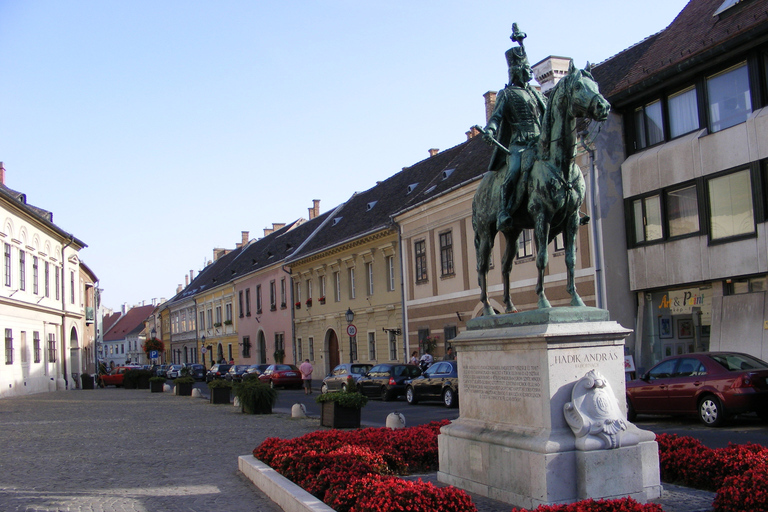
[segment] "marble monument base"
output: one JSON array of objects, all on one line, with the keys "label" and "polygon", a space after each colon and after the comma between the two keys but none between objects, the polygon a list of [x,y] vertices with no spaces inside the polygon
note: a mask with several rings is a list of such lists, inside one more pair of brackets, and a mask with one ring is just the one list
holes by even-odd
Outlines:
[{"label": "marble monument base", "polygon": [[[531,312],[480,318],[468,322],[468,330],[452,340],[459,366],[460,418],[442,428],[439,438],[439,481],[519,507],[532,509],[540,505],[575,502],[586,498],[607,499],[628,496],[643,502],[660,496],[658,450],[654,434],[626,422],[623,339],[631,332],[610,320],[607,311],[590,308],[552,308]],[[577,402],[574,386],[589,373],[600,376],[605,386],[600,390],[611,395],[605,410],[614,410],[620,418],[611,422],[598,417],[593,426],[588,419],[579,439],[563,414],[566,406]],[[582,434],[606,429],[612,433],[597,437]],[[603,407],[604,397],[593,401]],[[601,448],[606,438],[611,448]]]}]

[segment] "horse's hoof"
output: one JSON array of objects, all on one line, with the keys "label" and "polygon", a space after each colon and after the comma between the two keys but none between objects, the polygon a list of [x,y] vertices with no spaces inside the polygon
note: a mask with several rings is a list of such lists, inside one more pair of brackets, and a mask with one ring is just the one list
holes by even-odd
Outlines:
[{"label": "horse's hoof", "polygon": [[576,307],[585,307],[584,303],[578,295],[577,295],[572,298],[571,302],[571,306]]},{"label": "horse's hoof", "polygon": [[489,306],[487,306],[483,308],[482,312],[483,316],[492,316],[496,315],[495,311]]},{"label": "horse's hoof", "polygon": [[538,308],[541,309],[551,308],[551,304],[546,297],[540,297],[538,301]]},{"label": "horse's hoof", "polygon": [[505,313],[517,313],[518,311],[516,307],[512,306],[511,307],[507,307],[505,310]]}]

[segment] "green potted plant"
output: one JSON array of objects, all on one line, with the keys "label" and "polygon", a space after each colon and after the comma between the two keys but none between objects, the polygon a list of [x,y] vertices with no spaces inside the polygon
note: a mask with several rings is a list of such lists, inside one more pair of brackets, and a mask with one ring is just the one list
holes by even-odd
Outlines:
[{"label": "green potted plant", "polygon": [[134,369],[130,369],[125,371],[123,379],[123,387],[126,389],[137,389],[138,385],[139,375],[139,370]]},{"label": "green potted plant", "polygon": [[149,379],[150,389],[152,393],[163,392],[164,385],[166,381],[166,377],[154,376]]},{"label": "green potted plant", "polygon": [[137,389],[150,389],[150,379],[153,375],[153,371],[147,370],[142,369],[137,371]]},{"label": "green potted plant", "polygon": [[81,386],[83,390],[94,390],[94,377],[88,373],[82,373],[80,377],[81,377],[81,382],[82,386]]},{"label": "green potted plant", "polygon": [[230,404],[230,396],[232,389],[232,382],[222,379],[214,379],[207,384],[210,390],[210,404]]},{"label": "green potted plant", "polygon": [[243,413],[254,414],[272,414],[272,408],[276,402],[277,396],[277,391],[267,385],[262,383],[256,379],[248,379],[241,382],[234,384],[233,389],[235,395],[238,399]]},{"label": "green potted plant", "polygon": [[321,394],[316,398],[316,402],[321,404],[321,425],[333,428],[359,428],[361,420],[361,408],[367,404],[368,398],[357,391],[356,384],[353,378],[349,377],[346,384],[346,391],[339,391]]},{"label": "green potted plant", "polygon": [[183,396],[191,396],[193,387],[195,381],[193,377],[189,376],[182,376],[174,379],[174,383],[176,387],[177,391],[176,395]]}]

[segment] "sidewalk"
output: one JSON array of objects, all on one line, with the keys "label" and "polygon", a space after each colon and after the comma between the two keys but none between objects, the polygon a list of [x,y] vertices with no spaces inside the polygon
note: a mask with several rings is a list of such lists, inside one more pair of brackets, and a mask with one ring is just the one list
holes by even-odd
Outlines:
[{"label": "sidewalk", "polygon": [[[139,390],[109,388],[90,391],[62,391],[0,400],[0,430],[4,435],[4,471],[0,473],[0,510],[25,512],[66,510],[73,512],[175,512],[229,510],[234,512],[248,510],[279,512],[279,508],[237,470],[237,456],[248,454],[268,436],[295,437],[321,428],[317,418],[293,420],[286,413],[263,416],[242,415],[236,407],[209,404],[207,400]],[[710,510],[713,494],[667,485],[659,502],[666,512],[704,512]],[[510,512],[512,506],[474,496],[479,512]],[[435,473],[420,476],[423,480],[436,481]]]}]

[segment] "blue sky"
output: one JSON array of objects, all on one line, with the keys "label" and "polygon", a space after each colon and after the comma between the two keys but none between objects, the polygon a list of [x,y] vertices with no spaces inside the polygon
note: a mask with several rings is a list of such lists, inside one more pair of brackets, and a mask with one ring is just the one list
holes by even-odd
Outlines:
[{"label": "blue sky", "polygon": [[199,271],[216,247],[234,248],[244,230],[258,238],[270,224],[305,217],[313,199],[320,199],[322,212],[427,156],[430,148],[446,149],[462,142],[470,126],[484,123],[484,92],[502,88],[507,80],[504,52],[509,48],[512,21],[529,34],[525,44],[532,65],[550,55],[573,57],[579,67],[606,59],[667,26],[687,2],[680,0],[649,0],[642,2],[541,0],[537,2],[503,1],[290,1],[0,0],[0,161],[5,162],[7,187],[26,193],[30,203],[53,212],[55,223],[89,245],[80,255],[99,277],[105,305],[114,308],[172,296],[190,270]]}]

